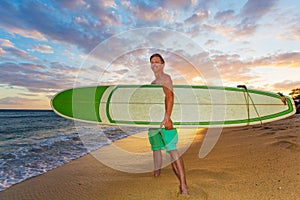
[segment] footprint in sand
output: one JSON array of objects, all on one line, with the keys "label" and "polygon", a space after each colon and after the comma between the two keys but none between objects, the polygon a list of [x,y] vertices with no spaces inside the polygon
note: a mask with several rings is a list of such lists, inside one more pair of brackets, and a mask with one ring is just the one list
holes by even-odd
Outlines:
[{"label": "footprint in sand", "polygon": [[275,142],[271,145],[274,146],[278,146],[282,148],[289,149],[299,149],[300,151],[300,149],[299,145],[293,142],[286,140],[282,140],[280,141]]},{"label": "footprint in sand", "polygon": [[277,134],[276,133],[276,131],[268,131],[270,132],[265,132],[259,135],[260,136],[269,136]]},{"label": "footprint in sand", "polygon": [[297,136],[289,135],[285,135],[287,136],[282,136],[274,137],[279,140],[282,139],[290,139],[297,138]]}]

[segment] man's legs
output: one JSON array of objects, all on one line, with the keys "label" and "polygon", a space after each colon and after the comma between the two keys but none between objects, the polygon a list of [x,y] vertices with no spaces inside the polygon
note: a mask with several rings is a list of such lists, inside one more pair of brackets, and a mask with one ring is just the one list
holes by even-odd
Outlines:
[{"label": "man's legs", "polygon": [[156,177],[160,175],[160,173],[162,165],[162,154],[161,150],[154,150],[153,152],[154,168],[154,176]]},{"label": "man's legs", "polygon": [[184,163],[182,157],[181,158],[177,150],[170,150],[169,152],[171,156],[172,160],[172,167],[176,175],[180,182],[180,188],[181,194],[188,194],[188,189],[186,181],[185,174]]},{"label": "man's legs", "polygon": [[177,129],[165,130],[167,129],[162,129],[162,136],[164,141],[166,145],[166,149],[169,154],[170,154],[172,161],[172,166],[175,173],[180,182],[180,190],[182,194],[188,194],[188,189],[185,176],[185,171],[184,166],[183,159],[181,158],[176,146],[178,141],[178,134]]},{"label": "man's legs", "polygon": [[149,142],[150,142],[152,150],[153,150],[154,170],[154,176],[156,177],[160,175],[160,173],[162,165],[162,154],[161,149],[164,149],[165,144],[164,144],[161,133],[160,134],[161,129],[157,129],[151,128],[148,131]]}]

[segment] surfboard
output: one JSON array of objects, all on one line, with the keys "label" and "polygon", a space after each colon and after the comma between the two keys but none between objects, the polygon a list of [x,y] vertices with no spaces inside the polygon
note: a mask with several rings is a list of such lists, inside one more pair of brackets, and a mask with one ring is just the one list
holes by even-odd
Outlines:
[{"label": "surfboard", "polygon": [[[294,101],[289,97],[270,92],[251,89],[244,87],[227,87],[192,85],[174,85],[174,104],[171,118],[175,127],[182,128],[186,128],[201,127],[205,128],[212,127],[231,127],[261,124],[282,119],[293,115],[296,111]],[[100,86],[84,87],[67,89],[56,94],[51,101],[51,105],[54,111],[59,115],[66,118],[91,123],[96,123],[104,125],[130,126],[145,127],[159,127],[164,116],[165,108],[165,97],[161,85],[108,85],[106,86]]]}]

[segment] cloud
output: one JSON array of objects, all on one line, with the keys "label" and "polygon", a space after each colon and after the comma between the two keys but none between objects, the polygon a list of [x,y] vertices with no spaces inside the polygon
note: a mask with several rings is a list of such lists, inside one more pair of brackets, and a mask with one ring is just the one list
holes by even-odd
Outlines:
[{"label": "cloud", "polygon": [[131,6],[131,2],[129,1],[125,1],[125,0],[121,2],[121,5],[127,8],[130,8]]},{"label": "cloud", "polygon": [[224,11],[220,11],[215,14],[214,19],[218,21],[226,21],[230,20],[234,18],[234,14],[235,14],[234,10],[226,10]]},{"label": "cloud", "polygon": [[[266,1],[249,0],[244,6],[240,14],[236,14],[233,10],[218,11],[214,17],[215,21],[205,24],[201,22],[209,20],[210,11],[209,7],[214,6],[218,3],[214,0],[208,1],[198,1],[194,0],[188,1],[126,1],[119,4],[112,0],[78,0],[70,1],[66,0],[50,2],[44,4],[38,1],[26,1],[21,4],[17,4],[7,0],[0,1],[0,12],[1,24],[6,30],[12,34],[17,34],[42,41],[51,40],[76,46],[88,53],[98,44],[121,30],[131,27],[162,26],[176,29],[195,35],[198,33],[213,31],[235,38],[248,36],[254,33],[258,28],[256,21],[270,10],[276,1],[272,0]],[[184,22],[176,18],[187,15]],[[186,29],[186,24],[193,26]],[[225,21],[229,22],[224,24]]]},{"label": "cloud", "polygon": [[294,35],[294,37],[297,41],[298,40],[300,39],[300,27],[296,27],[293,31]]},{"label": "cloud", "polygon": [[184,10],[185,12],[188,8],[196,6],[198,4],[198,0],[177,0],[175,1],[164,1],[164,8],[168,8],[177,10],[180,9]]},{"label": "cloud", "polygon": [[61,0],[57,1],[58,4],[63,7],[69,9],[77,9],[81,7],[81,8],[84,7],[88,7],[88,4],[84,1],[86,0],[71,0],[73,1],[67,0]]},{"label": "cloud", "polygon": [[148,25],[155,25],[169,23],[173,21],[173,17],[172,13],[168,11],[168,10],[162,7],[158,7],[150,10],[148,7],[137,6],[132,10],[137,20],[140,21],[140,24],[144,24],[145,23]]},{"label": "cloud", "polygon": [[1,63],[0,66],[2,72],[0,75],[0,79],[2,84],[6,84],[12,86],[18,86],[26,88],[31,92],[35,93],[46,92],[50,92],[57,91],[61,89],[72,87],[75,80],[74,74],[78,71],[77,70],[64,64],[58,63],[50,63],[49,66],[25,63],[20,63],[18,64],[5,62],[7,63]]},{"label": "cloud", "polygon": [[256,31],[258,27],[256,24],[249,24],[242,22],[244,23],[242,23],[238,26],[235,28],[233,37],[231,38],[237,40],[238,39],[247,37],[253,35]]},{"label": "cloud", "polygon": [[25,101],[26,102],[28,102],[29,99],[30,102],[34,101],[32,102],[36,101],[40,101],[38,99],[34,99],[22,98],[16,96],[14,97],[7,97],[0,99],[0,105],[6,105],[4,106],[11,105],[26,105]]},{"label": "cloud", "polygon": [[0,37],[0,46],[5,47],[14,47],[14,45],[11,41],[6,39],[1,39]]},{"label": "cloud", "polygon": [[78,16],[74,18],[74,19],[76,23],[80,23],[87,24],[88,26],[89,22],[88,19],[84,17]]},{"label": "cloud", "polygon": [[37,59],[37,58],[30,55],[25,51],[24,50],[13,47],[6,47],[2,49],[4,50],[4,55],[6,56],[6,60],[7,60],[9,56],[10,57],[15,58],[17,60],[22,59],[20,60],[26,59],[24,60],[36,61]]},{"label": "cloud", "polygon": [[219,55],[215,55],[211,56],[212,62],[216,65],[219,72],[220,73],[223,80],[229,82],[238,82],[241,80],[250,80],[257,78],[250,75],[249,74],[251,70],[247,64],[247,62],[243,62],[238,54],[221,54]]},{"label": "cloud", "polygon": [[31,50],[36,51],[43,53],[45,53],[49,54],[54,52],[51,46],[47,45],[35,45],[33,49]]},{"label": "cloud", "polygon": [[101,26],[116,26],[120,25],[120,23],[118,15],[113,11],[111,9],[117,10],[119,8],[118,7],[114,0],[85,0],[87,1],[81,0],[70,1],[68,0],[64,0],[60,1],[57,1],[58,4],[64,8],[72,10],[77,12],[80,16],[76,16],[74,17],[76,22],[87,24],[90,24],[90,26],[86,28],[91,29],[94,25],[98,26],[96,27],[101,29],[100,25]]},{"label": "cloud", "polygon": [[49,108],[50,104],[48,99],[46,98],[25,98],[18,96],[10,96],[12,97],[7,97],[0,99],[0,108],[9,109],[25,109],[23,108],[30,109],[42,109]]},{"label": "cloud", "polygon": [[298,88],[300,87],[300,81],[294,81],[288,80],[284,80],[284,81],[273,84],[272,87],[276,90],[280,91],[281,90],[288,90],[292,91],[290,90]]},{"label": "cloud", "polygon": [[102,2],[103,4],[101,5],[105,8],[117,8],[117,3],[116,5],[115,0],[103,0]]},{"label": "cloud", "polygon": [[[155,1],[134,1],[95,0],[25,1],[21,3],[8,0],[1,0],[0,5],[0,25],[6,39],[0,39],[1,72],[0,76],[2,84],[24,87],[34,94],[41,92],[50,93],[73,86],[76,74],[83,78],[82,84],[96,84],[100,76],[104,74],[103,79],[109,83],[150,83],[154,75],[149,68],[148,55],[154,51],[153,46],[162,52],[166,56],[167,64],[167,72],[172,74],[176,83],[182,83],[186,80],[193,80],[198,83],[205,83],[205,67],[209,68],[206,62],[199,71],[193,67],[189,60],[202,65],[201,59],[211,57],[220,73],[226,82],[235,81],[262,82],[262,78],[252,72],[260,67],[274,69],[273,67],[292,69],[299,68],[300,61],[296,42],[288,46],[283,46],[285,53],[274,53],[270,44],[269,54],[261,57],[251,57],[267,48],[256,45],[261,38],[266,36],[257,34],[269,32],[268,27],[273,31],[278,26],[277,32],[271,32],[279,38],[267,38],[275,42],[279,39],[290,40],[296,40],[300,38],[300,34],[298,9],[275,7],[278,1],[274,0],[265,1],[249,0],[242,2],[232,1],[228,3],[212,0],[205,1],[199,0]],[[218,51],[207,49],[212,55],[187,55],[188,46],[177,38],[168,34],[164,31],[140,31],[135,34],[127,35],[126,31],[131,28],[146,27],[151,26],[168,28],[185,33],[190,37],[196,37],[198,43],[204,43],[207,48],[215,47]],[[93,58],[89,58],[90,62],[80,70],[71,66],[77,65],[81,55],[88,55],[102,41],[101,51],[93,53]],[[35,53],[43,60],[39,60],[31,55],[32,50],[46,54]],[[239,50],[254,47],[251,53]],[[102,42],[114,35],[124,35],[113,38],[107,42]],[[62,55],[56,55],[63,47],[65,51]],[[239,42],[240,39],[247,40],[247,44]],[[176,47],[182,45],[182,53]],[[249,56],[247,61],[242,56]],[[124,30],[126,34],[118,34]],[[225,49],[232,53],[224,53]],[[292,14],[287,10],[294,10]]]},{"label": "cloud", "polygon": [[0,57],[4,57],[6,54],[5,50],[3,50],[0,46]]},{"label": "cloud", "polygon": [[207,11],[202,10],[204,11],[201,11],[192,15],[192,16],[186,19],[185,22],[186,23],[191,24],[189,23],[196,24],[194,23],[199,23],[204,20],[208,19],[209,13],[209,11],[205,10]]},{"label": "cloud", "polygon": [[[27,1],[21,4],[15,4],[11,1],[4,1],[6,0],[0,2],[0,19],[1,17],[0,25],[8,32],[12,34],[18,34],[28,38],[33,38],[42,41],[50,39],[64,43],[75,45],[88,52],[100,42],[111,35],[113,34],[107,31],[109,25],[110,26],[118,21],[115,15],[111,12],[105,9],[95,1],[89,1],[89,6],[87,6],[75,16],[69,13],[65,10],[55,5],[55,3],[46,5],[36,1]],[[82,14],[84,16],[89,16],[90,21],[88,25],[76,22],[75,18]]]},{"label": "cloud", "polygon": [[[263,1],[255,0],[248,0],[241,9],[240,13],[238,13],[234,10],[230,9],[221,10],[217,11],[214,15],[213,20],[211,20],[206,24],[207,32],[214,32],[225,36],[229,38],[234,41],[239,40],[253,36],[262,25],[258,22],[262,19],[269,14],[274,14],[273,10],[278,0]],[[202,27],[205,28],[203,23]]]},{"label": "cloud", "polygon": [[239,14],[244,18],[244,22],[251,23],[257,23],[255,22],[269,12],[274,5],[279,1],[277,0],[270,0],[266,1],[256,0],[248,0],[247,2],[242,9],[241,13]]},{"label": "cloud", "polygon": [[251,66],[265,66],[278,67],[282,67],[286,68],[288,67],[299,68],[300,66],[300,52],[287,52],[289,53],[285,53],[277,54],[265,57],[259,58],[251,63]]},{"label": "cloud", "polygon": [[288,71],[288,68],[299,68],[300,64],[300,52],[286,53],[276,54],[262,57],[258,58],[254,58],[250,60],[244,60],[237,54],[226,54],[219,52],[219,54],[211,55],[212,62],[217,66],[217,68],[222,77],[223,81],[230,83],[231,82],[243,82],[252,83],[257,81],[255,80],[260,80],[260,76],[252,73],[252,69],[263,67],[270,67],[270,71],[271,70],[278,67],[282,68],[286,68]]},{"label": "cloud", "polygon": [[300,27],[294,27],[294,26],[290,28],[289,27],[288,31],[282,34],[278,35],[278,38],[283,40],[287,40],[291,41],[292,39],[292,41],[296,40],[300,40]]},{"label": "cloud", "polygon": [[47,41],[45,34],[42,33],[36,30],[28,30],[13,26],[11,23],[10,25],[6,25],[5,27],[8,32],[14,35],[16,35],[17,34],[27,38],[30,38],[41,41]]},{"label": "cloud", "polygon": [[[8,32],[12,34],[18,34],[28,38],[31,38],[39,40],[46,40],[46,39],[43,34],[36,30],[32,27],[30,28],[26,28],[28,22],[25,20],[29,19],[27,18],[35,20],[35,18],[31,18],[30,14],[28,15],[24,13],[20,10],[16,4],[13,4],[13,2],[9,0],[4,0],[0,1],[0,16],[1,20],[0,21],[0,25]],[[28,2],[24,3],[25,4]]]},{"label": "cloud", "polygon": [[205,45],[210,46],[214,46],[219,43],[218,42],[217,40],[210,39],[206,41],[205,44]]},{"label": "cloud", "polygon": [[[87,12],[90,17],[95,18],[93,19],[97,21],[100,26],[96,27],[101,30],[101,26],[105,28],[107,28],[109,26],[116,26],[120,25],[120,19],[116,11],[117,11],[117,6],[114,1],[110,0],[109,1],[105,0],[99,0],[101,1],[95,0],[91,0],[86,2],[88,5],[86,10],[84,11]],[[94,28],[92,26],[88,28],[91,30]]]},{"label": "cloud", "polygon": [[242,37],[253,35],[255,33],[258,26],[257,23],[261,18],[269,12],[271,11],[271,10],[277,2],[279,0],[270,0],[266,1],[254,0],[248,0],[246,4],[243,7],[239,16],[241,18],[241,22],[234,28],[236,28],[235,35],[239,35],[237,36]]},{"label": "cloud", "polygon": [[[87,83],[88,80],[90,84],[100,82],[97,84],[149,84],[153,79],[153,73],[150,68],[149,59],[151,54],[159,52],[166,58],[166,72],[172,74],[174,77],[174,81],[178,84],[183,84],[189,82],[191,85],[196,83],[189,81],[198,76],[204,75],[207,77],[211,67],[205,63],[206,58],[208,58],[208,54],[201,51],[204,54],[189,55],[187,51],[182,50],[172,49],[172,46],[166,46],[163,42],[166,38],[170,38],[172,34],[168,34],[160,32],[147,32],[146,30],[138,32],[142,32],[146,38],[157,38],[157,46],[162,47],[159,49],[149,49],[152,43],[146,43],[146,49],[142,48],[138,48],[133,51],[127,51],[125,48],[125,53],[121,53],[123,49],[113,48],[111,49],[118,49],[111,53],[114,55],[112,58],[110,52],[108,51],[103,52],[103,50],[95,53],[92,57],[87,59],[83,73],[79,75],[80,83]],[[112,61],[107,65],[100,65],[99,61],[95,66],[90,59],[99,58],[103,57]],[[176,37],[173,35],[174,42],[176,46],[185,45],[189,45],[186,43],[178,44],[180,37]],[[114,42],[122,42],[121,38],[115,38]],[[192,65],[191,63],[198,65],[198,68]],[[170,45],[170,40],[165,42]],[[191,46],[187,46],[183,48],[191,48]],[[128,45],[132,45],[130,40]],[[192,52],[196,54],[196,51]],[[88,64],[90,62],[93,64]]]},{"label": "cloud", "polygon": [[32,97],[38,97],[38,95],[34,93],[26,93],[20,92],[22,93],[18,93],[18,95]]}]

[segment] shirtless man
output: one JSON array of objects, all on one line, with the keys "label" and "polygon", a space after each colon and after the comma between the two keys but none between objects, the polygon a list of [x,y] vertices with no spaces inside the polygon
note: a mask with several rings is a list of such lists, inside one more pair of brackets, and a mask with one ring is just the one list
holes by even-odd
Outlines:
[{"label": "shirtless man", "polygon": [[173,124],[171,118],[172,108],[173,110],[174,98],[173,89],[171,77],[167,74],[164,73],[164,69],[165,63],[163,57],[159,54],[153,54],[150,58],[151,68],[155,75],[155,79],[151,84],[158,84],[163,86],[163,91],[165,95],[165,113],[164,118],[161,124],[160,129],[155,129],[151,128],[148,132],[149,140],[153,151],[154,167],[154,177],[159,176],[162,164],[162,155],[161,150],[166,149],[170,155],[172,159],[172,167],[174,171],[180,182],[180,190],[181,194],[188,194],[188,188],[186,182],[184,166],[183,160],[180,156],[177,150],[176,146],[178,139],[177,129],[173,128]]}]

